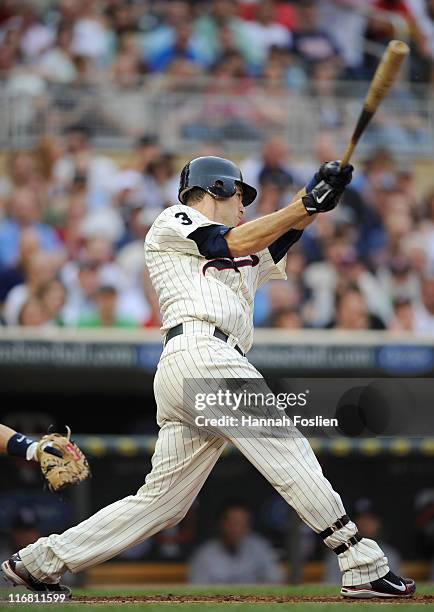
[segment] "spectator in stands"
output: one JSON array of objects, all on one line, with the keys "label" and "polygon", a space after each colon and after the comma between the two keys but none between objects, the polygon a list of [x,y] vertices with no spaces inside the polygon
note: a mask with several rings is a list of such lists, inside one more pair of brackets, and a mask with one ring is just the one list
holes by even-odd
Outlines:
[{"label": "spectator in stands", "polygon": [[101,86],[105,81],[106,77],[104,73],[93,65],[89,57],[81,55],[73,55],[73,60],[75,71],[75,79],[68,85],[67,90],[63,84],[51,85],[50,90],[52,97],[52,104],[50,108],[52,121],[66,130],[73,125],[80,125],[88,129],[103,131],[107,128],[101,115],[99,100],[99,95],[101,91]]},{"label": "spectator in stands", "polygon": [[[331,36],[338,46],[341,52],[343,62],[345,66],[345,77],[351,79],[355,79],[363,77],[364,44],[364,33],[366,28],[367,18],[365,14],[360,10],[362,7],[360,0],[321,0],[319,4],[320,21],[326,33]],[[369,6],[370,1],[366,3]]]},{"label": "spectator in stands", "polygon": [[305,64],[308,70],[313,67],[315,63],[341,59],[340,58],[339,50],[336,43],[330,34],[326,32],[320,24],[320,16],[318,10],[318,3],[314,0],[300,0],[297,6],[297,27],[293,33],[293,44],[292,49],[302,60]]},{"label": "spectator in stands", "polygon": [[369,313],[366,301],[358,288],[355,286],[346,289],[336,295],[335,313],[336,317],[331,327],[340,330],[355,330],[378,329],[384,329],[384,325],[381,320]]},{"label": "spectator in stands", "polygon": [[100,14],[98,3],[92,0],[82,3],[78,2],[79,11],[73,27],[73,35],[72,48],[75,55],[88,58],[97,66],[105,65],[109,62],[111,55],[113,42],[111,33],[107,27],[107,23],[102,14]]},{"label": "spectator in stands", "polygon": [[[273,22],[284,26],[287,30],[291,31],[294,30],[297,22],[297,12],[292,2],[290,3],[283,0],[278,0],[272,3],[272,18]],[[251,21],[256,21],[259,10],[260,11],[262,3],[254,1],[239,2],[239,13],[242,18]]]},{"label": "spectator in stands", "polygon": [[75,177],[80,176],[85,177],[87,188],[87,204],[89,209],[106,208],[110,206],[114,190],[114,182],[117,171],[117,167],[113,160],[94,151],[91,144],[91,132],[85,125],[77,124],[68,128],[66,136],[67,146],[66,154],[56,161],[53,171],[56,181],[66,189],[73,184]]},{"label": "spectator in stands", "polygon": [[76,266],[62,269],[61,278],[67,290],[67,296],[65,305],[63,311],[63,319],[66,326],[76,326],[79,320],[91,315],[95,314],[96,309],[93,300],[98,284],[98,264],[88,260],[79,261],[77,268]]},{"label": "spectator in stands", "polygon": [[115,32],[118,38],[127,33],[137,33],[140,28],[140,20],[149,8],[146,4],[140,5],[127,2],[105,2],[105,14],[108,18],[111,25],[111,29]]},{"label": "spectator in stands", "polygon": [[415,331],[431,335],[434,335],[434,278],[430,277],[424,277],[422,280],[422,285],[421,290],[422,302],[415,306],[413,325],[414,332]]},{"label": "spectator in stands", "polygon": [[424,213],[423,208],[423,204],[420,200],[418,191],[419,191],[418,181],[413,168],[411,165],[405,164],[398,168],[397,168],[395,176],[395,189],[406,198],[408,205],[414,219],[419,222],[422,218]]},{"label": "spectator in stands", "polygon": [[269,51],[266,64],[265,63],[264,73],[265,73],[268,62],[276,62],[282,66],[287,96],[292,92],[296,93],[301,92],[305,92],[307,88],[308,78],[306,72],[303,67],[301,62],[296,54],[292,53],[290,48],[272,47]]},{"label": "spectator in stands", "polygon": [[161,3],[159,7],[155,7],[154,17],[154,21],[148,31],[143,35],[141,43],[143,58],[144,63],[148,63],[152,57],[157,56],[166,49],[172,46],[175,39],[178,27],[186,23],[191,23],[193,19],[193,9],[191,3],[181,0],[174,0],[170,2]]},{"label": "spectator in stands", "polygon": [[66,302],[66,290],[62,283],[58,279],[53,279],[41,287],[37,294],[42,306],[45,310],[47,315],[47,324],[55,326],[63,326],[63,309]]},{"label": "spectator in stands", "polygon": [[13,69],[19,64],[21,59],[20,42],[20,32],[18,28],[12,24],[5,23],[7,24],[2,28],[3,36],[0,42],[0,72],[6,74]]},{"label": "spectator in stands", "polygon": [[193,39],[193,27],[190,21],[185,21],[178,24],[173,36],[164,47],[155,52],[148,57],[148,65],[153,72],[164,72],[169,66],[173,62],[177,60],[187,60],[194,63],[201,64],[201,58],[200,53],[196,50]]},{"label": "spectator in stands", "polygon": [[42,250],[62,256],[62,247],[60,241],[55,232],[51,227],[42,222],[42,205],[35,192],[26,187],[16,188],[12,194],[9,203],[9,217],[0,222],[0,266],[7,267],[11,267],[16,266],[19,258],[19,245],[22,232],[26,229],[32,228],[38,236]]},{"label": "spectator in stands", "polygon": [[174,156],[168,152],[163,152],[150,162],[146,173],[143,177],[141,188],[146,205],[153,210],[156,216],[163,208],[168,206],[177,202],[179,179],[174,163]]},{"label": "spectator in stands", "polygon": [[[306,269],[304,279],[311,296],[309,307],[309,323],[314,326],[323,327],[329,325],[334,316],[336,305],[336,293],[346,293],[349,288],[354,307],[361,311],[366,304],[372,315],[376,315],[378,327],[382,327],[380,320],[385,322],[391,317],[391,308],[389,298],[375,276],[369,271],[357,257],[355,250],[345,239],[334,237],[327,241],[324,251],[325,260],[310,264]],[[362,295],[360,299],[350,291],[353,286]],[[372,325],[368,324],[367,329]]]},{"label": "spectator in stands", "polygon": [[386,45],[389,40],[395,37],[397,32],[406,28],[411,41],[415,47],[423,53],[427,46],[424,32],[419,25],[419,20],[415,18],[411,5],[407,0],[374,0],[372,7],[382,12],[378,14],[374,12],[368,21],[366,35],[369,40],[373,40],[378,43]]},{"label": "spectator in stands", "polygon": [[23,3],[17,3],[18,13],[15,18],[16,20],[16,25],[19,29],[20,33],[20,48],[24,62],[30,62],[40,55],[46,49],[53,44],[55,37],[54,30],[40,20],[35,7],[30,3],[21,2]]},{"label": "spectator in stands", "polygon": [[[297,183],[297,187],[301,187],[307,184],[320,165],[332,159],[336,159],[339,157],[337,149],[336,136],[336,132],[325,128],[314,137],[312,154],[306,158],[294,164],[294,173]],[[313,229],[315,225],[309,226]]]},{"label": "spectator in stands", "polygon": [[282,48],[289,47],[292,41],[292,37],[289,29],[276,21],[276,6],[277,2],[274,0],[264,0],[256,4],[255,11],[255,19],[251,20],[246,23],[246,31],[255,44],[258,57],[257,56],[258,67],[264,65],[270,52],[271,48]]},{"label": "spectator in stands", "polygon": [[394,309],[393,317],[389,322],[387,329],[393,332],[410,332],[413,330],[414,314],[414,308],[411,301],[407,298],[396,298],[393,305]]},{"label": "spectator in stands", "polygon": [[65,248],[69,260],[74,260],[78,257],[83,244],[82,228],[87,211],[87,194],[86,177],[82,175],[76,175],[71,186],[65,191],[64,202],[64,212],[58,220],[57,229],[58,234]]},{"label": "spectator in stands", "polygon": [[211,79],[209,79],[203,96],[199,98],[199,104],[193,106],[187,101],[177,114],[176,123],[172,124],[172,129],[180,129],[183,136],[188,139],[201,142],[213,140],[226,141],[259,141],[262,136],[257,122],[258,116],[257,106],[254,99],[248,95],[253,83],[245,76],[244,65],[240,52],[232,49],[227,51],[213,66],[211,70]]},{"label": "spectator in stands", "polygon": [[[262,185],[273,185],[277,187],[281,193],[284,192],[286,197],[290,199],[291,189],[294,183],[294,178],[293,171],[289,163],[290,158],[288,145],[284,139],[280,137],[273,137],[266,140],[263,146],[261,156],[253,156],[244,160],[241,165],[242,172],[245,181],[259,189]],[[253,202],[246,214],[248,219],[257,215],[257,207],[258,203]]]},{"label": "spectator in stands", "polygon": [[385,232],[385,243],[384,248],[385,252],[381,257],[382,261],[387,255],[389,258],[398,256],[401,251],[401,246],[406,237],[409,236],[414,228],[414,224],[412,216],[411,205],[406,196],[400,192],[392,191],[388,191],[383,195],[382,204],[383,209],[381,211]]},{"label": "spectator in stands", "polygon": [[255,300],[255,309],[254,313],[255,319],[255,324],[259,326],[270,326],[274,313],[290,307],[296,309],[300,309],[302,294],[302,290],[298,283],[283,281],[275,281],[266,285],[258,291]]},{"label": "spectator in stands", "polygon": [[[141,88],[142,78],[144,74],[148,71],[148,67],[141,59],[136,35],[130,32],[125,32],[119,38],[119,49],[116,57],[114,61],[111,65],[109,74],[115,85],[118,94],[122,96],[124,88],[130,94],[135,92],[143,97],[143,92]],[[140,102],[138,98],[135,103],[136,107]],[[123,104],[129,100],[122,99]],[[131,103],[132,109],[135,107]]]},{"label": "spectator in stands", "polygon": [[30,152],[23,150],[19,150],[10,153],[7,158],[6,166],[7,172],[5,175],[0,177],[0,200],[2,203],[2,207],[7,203],[7,199],[11,197],[14,191],[19,188],[28,188],[40,195],[44,195],[44,184],[37,165],[37,157]]},{"label": "spectator in stands", "polygon": [[411,266],[414,271],[420,278],[426,275],[431,275],[431,267],[428,263],[428,249],[429,241],[422,231],[413,231],[403,242],[402,248],[404,256],[409,259]]},{"label": "spectator in stands", "polygon": [[357,216],[359,231],[358,250],[361,257],[366,261],[372,261],[374,266],[378,265],[377,259],[384,255],[386,236],[383,220],[385,210],[382,204],[389,194],[395,191],[396,179],[396,161],[388,151],[383,149],[377,149],[366,159],[364,171],[357,176],[353,187],[360,196],[365,206],[355,207],[354,211]]},{"label": "spectator in stands", "polygon": [[429,274],[434,274],[434,188],[433,190],[429,190],[423,200],[423,207],[420,208],[421,218],[419,224],[419,230],[423,233],[426,245],[426,269]]},{"label": "spectator in stands", "polygon": [[160,157],[161,151],[157,136],[153,134],[143,134],[136,141],[131,160],[130,169],[142,174],[147,174],[150,169],[150,165]]},{"label": "spectator in stands", "polygon": [[108,246],[102,250],[113,250],[113,246],[121,238],[123,230],[123,225],[120,211],[115,208],[115,206],[111,206],[106,210],[100,210],[88,211],[82,220],[80,227],[81,237],[86,244],[85,248],[88,249],[90,245],[98,246],[98,242],[106,244]]},{"label": "spectator in stands", "polygon": [[58,31],[57,30],[56,44],[49,48],[38,58],[36,66],[40,75],[44,77],[47,81],[55,83],[68,84],[74,82],[77,76],[77,73],[72,52],[72,44],[73,30],[71,24],[60,24]]},{"label": "spectator in stands", "polygon": [[254,69],[258,64],[260,55],[245,21],[238,18],[236,14],[237,4],[234,0],[210,0],[208,13],[198,17],[195,22],[195,31],[198,42],[208,65],[211,65],[219,59],[228,48],[228,43],[235,45],[236,50],[240,52],[247,65]]},{"label": "spectator in stands", "polygon": [[3,309],[3,317],[7,325],[17,325],[20,312],[23,305],[30,297],[35,297],[43,286],[55,277],[58,267],[56,260],[48,253],[40,251],[32,255],[28,262],[25,272],[25,278],[24,283],[13,287],[8,294],[5,301]]},{"label": "spectator in stands", "polygon": [[200,546],[194,555],[190,563],[189,574],[189,581],[194,584],[233,584],[276,583],[281,582],[283,578],[282,572],[276,561],[274,553],[268,542],[252,531],[250,510],[242,503],[233,503],[225,508],[221,514],[220,519],[218,536]]},{"label": "spectator in stands", "polygon": [[117,314],[117,302],[119,293],[115,286],[111,285],[102,285],[98,287],[94,296],[95,312],[86,316],[80,317],[77,323],[78,327],[118,327],[127,328],[136,327],[136,324],[133,320],[122,317]]},{"label": "spectator in stands", "polygon": [[271,181],[269,183],[265,177],[264,182],[261,181],[259,194],[257,203],[256,204],[256,216],[262,216],[274,212],[280,208],[281,208],[285,190],[279,185]]},{"label": "spectator in stands", "polygon": [[122,282],[122,275],[115,261],[115,254],[114,243],[104,235],[96,233],[96,234],[83,237],[82,246],[79,254],[78,261],[71,261],[64,265],[62,269],[62,273],[65,277],[68,288],[70,281],[76,277],[76,273],[79,268],[81,263],[86,262],[95,265],[106,278],[114,278],[116,282]]},{"label": "spectator in stands", "polygon": [[[310,85],[308,91],[318,104],[319,120],[319,125],[323,128],[331,130],[335,130],[342,128],[344,120],[342,116],[342,112],[337,103],[338,96],[336,90],[339,82],[340,66],[336,60],[334,58],[316,62],[311,69],[311,76]],[[328,160],[333,158],[327,157]]]},{"label": "spectator in stands", "polygon": [[142,199],[142,193],[131,191],[123,202],[121,212],[124,223],[124,232],[116,247],[119,252],[122,252],[123,247],[129,247],[131,243],[135,244],[143,241],[145,234],[145,229],[142,222],[143,218],[142,211],[149,213],[148,218],[154,220],[157,215],[148,209],[146,201]]},{"label": "spectator in stands", "polygon": [[15,324],[24,327],[39,327],[44,326],[48,322],[49,316],[41,300],[34,296],[29,296],[20,307]]},{"label": "spectator in stands", "polygon": [[421,34],[420,43],[413,50],[411,58],[412,62],[412,74],[413,80],[425,83],[434,83],[434,77],[433,63],[434,59],[434,0],[407,0],[406,3],[412,12],[418,27]]},{"label": "spectator in stands", "polygon": [[26,228],[21,233],[19,244],[19,254],[18,259],[15,265],[4,268],[0,267],[0,303],[3,303],[6,297],[13,287],[25,283],[25,272],[36,253],[41,250],[39,237],[36,231],[32,228]]},{"label": "spectator in stands", "polygon": [[301,329],[303,326],[303,322],[299,312],[297,308],[289,306],[273,311],[270,318],[270,327],[274,328],[287,329]]},{"label": "spectator in stands", "polygon": [[129,215],[127,219],[128,234],[125,234],[124,239],[129,234],[129,240],[124,242],[117,254],[116,261],[122,271],[123,277],[126,285],[119,297],[119,311],[129,318],[134,319],[138,324],[152,327],[160,324],[159,309],[155,292],[150,282],[147,270],[143,265],[143,242],[146,235],[155,218],[155,212],[143,205],[140,201],[136,202],[132,201],[129,210]]},{"label": "spectator in stands", "polygon": [[296,96],[289,91],[288,72],[284,54],[273,53],[267,60],[264,67],[260,84],[252,93],[256,103],[257,123],[267,135],[275,133],[278,134],[287,127],[290,113],[290,108],[291,100],[288,96]]},{"label": "spectator in stands", "polygon": [[419,301],[420,295],[420,280],[417,272],[413,270],[409,258],[400,253],[398,255],[390,257],[386,264],[380,267],[377,272],[378,279],[388,295],[390,300],[403,300],[412,303]]}]

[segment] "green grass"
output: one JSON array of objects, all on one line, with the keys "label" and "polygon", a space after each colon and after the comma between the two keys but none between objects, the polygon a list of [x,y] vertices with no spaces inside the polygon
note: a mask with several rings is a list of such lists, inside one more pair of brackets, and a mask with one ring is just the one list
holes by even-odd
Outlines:
[{"label": "green grass", "polygon": [[[248,612],[252,609],[262,612],[273,612],[284,609],[293,612],[342,612],[346,609],[352,612],[390,612],[395,609],[397,604],[347,601],[340,601],[335,603],[315,603],[311,602],[293,603],[240,603],[236,602],[210,603],[203,602],[193,603],[169,603],[165,602],[148,604],[134,603],[117,603],[92,605],[92,609],[124,612],[128,609],[135,610],[143,609],[149,612],[173,612],[177,610],[193,612],[199,612],[204,609],[210,612],[223,612],[228,608],[242,612]],[[95,589],[73,589],[74,596],[100,597],[135,596],[181,595],[185,596],[240,595],[275,596],[337,596],[339,592],[339,587],[324,585],[276,586],[236,586],[194,587],[186,585],[174,586],[148,586],[143,588]],[[46,605],[42,604],[24,604],[0,602],[0,610],[18,609],[22,612],[47,612],[57,610],[65,610],[65,605],[68,612],[84,612],[83,604],[77,604],[73,602],[63,605],[55,604]],[[400,603],[397,612],[430,610],[434,605],[429,605],[421,609],[419,604],[410,602]],[[419,595],[434,595],[434,584],[420,584],[417,591]],[[9,593],[26,592],[12,589],[0,591],[0,596],[4,598]]]}]

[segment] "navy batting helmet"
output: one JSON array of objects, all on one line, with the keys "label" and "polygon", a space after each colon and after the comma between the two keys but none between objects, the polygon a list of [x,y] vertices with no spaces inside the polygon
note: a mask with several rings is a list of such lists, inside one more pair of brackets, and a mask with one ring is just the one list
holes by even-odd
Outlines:
[{"label": "navy batting helmet", "polygon": [[243,182],[242,174],[239,168],[231,161],[220,157],[210,156],[204,156],[192,160],[184,167],[181,173],[178,197],[181,203],[185,204],[186,194],[193,188],[201,188],[217,199],[228,198],[236,194],[236,184],[242,186],[242,198],[244,206],[248,206],[256,198],[257,192],[255,188]]}]

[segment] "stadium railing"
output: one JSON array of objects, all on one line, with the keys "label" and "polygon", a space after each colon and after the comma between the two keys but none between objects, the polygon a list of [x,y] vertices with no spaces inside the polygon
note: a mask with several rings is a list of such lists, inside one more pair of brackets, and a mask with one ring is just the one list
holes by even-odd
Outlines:
[{"label": "stadium railing", "polygon": [[[225,149],[233,155],[245,155],[259,149],[263,140],[273,135],[283,136],[293,146],[299,156],[311,153],[311,144],[322,130],[333,130],[338,146],[343,148],[354,125],[368,84],[364,82],[340,82],[335,84],[328,95],[316,95],[313,89],[300,93],[281,90],[269,90],[259,84],[252,89],[229,87],[225,91],[213,89],[208,80],[172,82],[163,77],[163,83],[153,85],[152,77],[136,90],[125,90],[109,82],[92,87],[90,91],[49,88],[37,96],[0,86],[0,149],[7,150],[34,146],[45,134],[63,135],[68,126],[78,123],[91,127],[96,147],[114,151],[127,151],[143,133],[157,133],[167,150],[189,152],[197,150],[205,143],[220,141],[224,143]],[[432,94],[428,88],[414,87],[401,83],[383,103],[360,145],[360,154],[379,146],[392,148],[397,156],[410,156],[414,159],[430,159],[434,146],[434,107],[432,103]]]}]

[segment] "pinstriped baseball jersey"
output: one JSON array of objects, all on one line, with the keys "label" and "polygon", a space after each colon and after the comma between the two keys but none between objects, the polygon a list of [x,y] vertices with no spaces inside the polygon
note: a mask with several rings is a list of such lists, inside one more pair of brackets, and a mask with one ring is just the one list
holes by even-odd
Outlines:
[{"label": "pinstriped baseball jersey", "polygon": [[222,225],[208,219],[200,212],[187,206],[179,204],[171,207],[162,212],[155,221],[145,239],[145,257],[151,279],[159,299],[162,316],[162,333],[182,322],[193,320],[201,320],[213,324],[227,334],[235,337],[240,347],[247,352],[251,346],[253,338],[253,307],[254,295],[258,287],[270,279],[285,279],[285,256],[276,265],[268,249],[246,257],[206,259],[199,251],[196,242],[188,237],[199,228],[209,226]]}]

